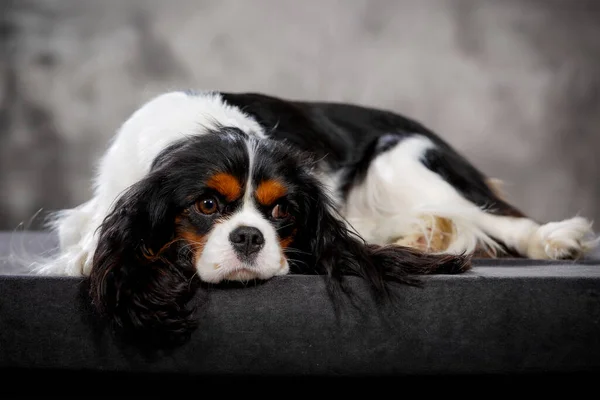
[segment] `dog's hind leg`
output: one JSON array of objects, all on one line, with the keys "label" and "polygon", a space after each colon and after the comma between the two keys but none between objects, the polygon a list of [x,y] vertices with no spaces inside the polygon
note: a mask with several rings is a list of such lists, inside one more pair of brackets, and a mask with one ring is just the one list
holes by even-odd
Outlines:
[{"label": "dog's hind leg", "polygon": [[[398,136],[396,143],[373,159],[363,179],[355,184],[348,193],[344,210],[346,218],[367,241],[378,244],[393,243],[436,253],[469,253],[494,257],[504,255],[543,259],[579,258],[597,244],[599,240],[593,238],[592,223],[581,217],[542,224],[535,221],[502,199],[494,182],[488,179],[461,156],[444,143],[435,143],[429,138],[416,134]],[[388,144],[391,138],[384,138]]]}]

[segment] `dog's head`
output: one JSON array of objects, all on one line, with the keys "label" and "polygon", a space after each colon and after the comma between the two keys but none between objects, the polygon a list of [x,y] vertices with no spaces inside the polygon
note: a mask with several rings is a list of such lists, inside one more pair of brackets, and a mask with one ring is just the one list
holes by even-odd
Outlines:
[{"label": "dog's head", "polygon": [[198,136],[186,138],[170,146],[157,156],[148,174],[122,194],[100,228],[91,274],[92,296],[95,303],[119,324],[132,328],[146,328],[178,334],[188,330],[192,323],[185,304],[193,292],[195,276],[204,282],[214,284],[226,281],[266,280],[276,275],[288,274],[291,266],[314,264],[315,253],[320,251],[318,238],[329,215],[329,203],[312,171],[313,163],[281,143],[271,140],[259,140],[236,128],[223,127]]},{"label": "dog's head", "polygon": [[194,292],[196,281],[216,284],[225,281],[264,280],[293,271],[324,274],[337,280],[345,273],[366,277],[376,288],[383,288],[386,277],[402,281],[404,277],[403,265],[420,272],[436,268],[443,263],[464,266],[464,259],[420,258],[416,252],[377,249],[362,242],[335,213],[332,203],[316,176],[313,161],[276,140],[257,139],[236,128],[222,127],[205,134],[186,138],[172,145],[157,156],[148,174],[122,194],[100,228],[91,274],[91,293],[94,303],[118,325],[129,330],[151,332],[160,336],[183,337],[194,327],[192,312],[185,307]]}]

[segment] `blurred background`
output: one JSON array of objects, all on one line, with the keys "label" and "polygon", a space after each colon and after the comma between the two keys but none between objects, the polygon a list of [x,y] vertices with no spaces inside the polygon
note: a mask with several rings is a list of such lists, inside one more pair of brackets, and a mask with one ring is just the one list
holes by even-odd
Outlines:
[{"label": "blurred background", "polygon": [[139,105],[160,92],[188,88],[244,92],[257,91],[293,99],[342,101],[384,108],[418,119],[446,139],[488,175],[505,181],[508,198],[525,212],[542,221],[582,214],[600,222],[600,1],[572,0],[223,0],[126,0],[0,0],[0,229],[11,230],[42,208],[47,211],[74,206],[90,198],[93,167],[117,128]]}]

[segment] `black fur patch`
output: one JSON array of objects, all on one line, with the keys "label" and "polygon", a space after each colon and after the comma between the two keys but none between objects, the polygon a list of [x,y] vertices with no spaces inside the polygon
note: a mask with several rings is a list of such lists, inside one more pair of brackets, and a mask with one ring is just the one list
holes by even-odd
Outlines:
[{"label": "black fur patch", "polygon": [[453,150],[444,147],[430,149],[426,151],[422,158],[423,164],[429,169],[439,175],[447,182],[451,185],[464,197],[471,202],[480,207],[484,207],[489,213],[502,215],[523,216],[522,213],[509,204],[497,197],[486,182],[486,177],[461,156]]}]

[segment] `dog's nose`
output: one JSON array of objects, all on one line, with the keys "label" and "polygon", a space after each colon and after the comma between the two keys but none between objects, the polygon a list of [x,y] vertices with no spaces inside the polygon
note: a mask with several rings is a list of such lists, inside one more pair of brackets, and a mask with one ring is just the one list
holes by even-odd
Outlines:
[{"label": "dog's nose", "polygon": [[236,253],[244,257],[249,257],[253,256],[260,251],[264,244],[264,237],[258,228],[246,226],[241,226],[230,232],[229,239]]}]

